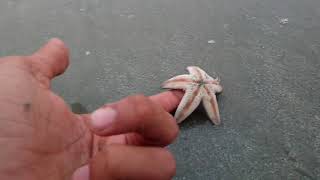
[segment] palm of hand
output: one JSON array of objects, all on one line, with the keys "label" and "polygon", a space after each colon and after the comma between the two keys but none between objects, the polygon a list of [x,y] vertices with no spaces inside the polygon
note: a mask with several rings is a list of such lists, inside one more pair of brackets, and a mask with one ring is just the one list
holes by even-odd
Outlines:
[{"label": "palm of hand", "polygon": [[[78,116],[72,113],[62,99],[50,91],[50,78],[54,76],[56,72],[52,71],[51,74],[45,74],[39,69],[45,69],[44,65],[36,63],[39,60],[43,60],[48,57],[32,57],[12,57],[1,60],[0,79],[2,86],[0,96],[1,101],[0,106],[1,110],[8,113],[0,115],[0,147],[8,146],[0,155],[3,162],[11,162],[0,169],[8,178],[3,177],[3,179],[10,179],[14,176],[24,177],[24,179],[68,179],[79,165],[86,163],[89,157],[91,134],[84,122],[78,118]],[[17,169],[21,172],[16,174]],[[14,155],[14,161],[11,160]]]}]

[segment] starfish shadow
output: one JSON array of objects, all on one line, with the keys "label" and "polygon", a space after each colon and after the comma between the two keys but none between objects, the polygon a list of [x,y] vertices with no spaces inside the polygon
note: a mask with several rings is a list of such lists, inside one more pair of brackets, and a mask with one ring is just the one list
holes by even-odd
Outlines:
[{"label": "starfish shadow", "polygon": [[194,112],[182,122],[179,125],[181,129],[181,130],[195,128],[193,127],[203,125],[208,123],[208,120],[210,124],[211,122],[208,116],[207,115],[205,110],[202,104],[200,104]]},{"label": "starfish shadow", "polygon": [[[200,126],[205,124],[209,124],[213,126],[213,127],[217,127],[217,125],[213,124],[210,119],[207,115],[207,113],[202,103],[199,104],[199,105],[192,114],[188,117],[182,122],[179,125],[181,129],[181,130],[194,128],[196,126]],[[222,99],[224,98],[222,93],[218,93],[217,95],[217,99],[218,103]],[[222,124],[218,125],[220,126],[223,126],[223,123],[222,121]]]}]

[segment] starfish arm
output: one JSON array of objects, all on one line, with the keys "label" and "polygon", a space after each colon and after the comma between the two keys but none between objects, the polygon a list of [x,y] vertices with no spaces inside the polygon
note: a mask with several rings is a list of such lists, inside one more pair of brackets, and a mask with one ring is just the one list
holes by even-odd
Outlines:
[{"label": "starfish arm", "polygon": [[186,119],[197,107],[200,103],[202,99],[203,91],[201,87],[200,87],[196,84],[188,84],[190,85],[186,90],[184,95],[175,113],[175,117],[177,121],[177,123],[180,123]]},{"label": "starfish arm", "polygon": [[220,85],[211,85],[214,86],[215,92],[217,93],[221,93],[223,91],[223,87]]},{"label": "starfish arm", "polygon": [[163,83],[162,84],[162,88],[169,89],[181,89],[185,90],[187,88],[188,84],[192,83],[193,81],[190,75],[180,75],[176,76],[168,80]]},{"label": "starfish arm", "polygon": [[203,80],[207,78],[208,76],[202,69],[196,66],[191,66],[187,67],[187,69],[191,75],[195,76],[197,79],[198,80]]},{"label": "starfish arm", "polygon": [[211,89],[214,87],[210,87],[213,85],[204,85],[205,93],[206,93],[203,98],[203,104],[208,115],[211,120],[215,125],[219,125],[221,122],[220,118],[219,109],[218,105],[217,100],[214,89]]},{"label": "starfish arm", "polygon": [[[204,82],[207,84],[216,85],[220,87],[218,87],[217,91],[218,90],[217,92],[219,93],[219,90],[220,92],[222,91],[222,86],[220,84],[220,78],[219,77],[213,78],[209,76],[208,76],[207,80],[206,78]],[[220,91],[219,89],[218,91],[219,88],[220,89]]]},{"label": "starfish arm", "polygon": [[210,92],[214,94],[219,93],[221,93],[223,91],[223,87],[218,83],[220,82],[215,81],[217,82],[212,82],[208,84],[206,84],[206,87],[209,91],[210,89]]}]

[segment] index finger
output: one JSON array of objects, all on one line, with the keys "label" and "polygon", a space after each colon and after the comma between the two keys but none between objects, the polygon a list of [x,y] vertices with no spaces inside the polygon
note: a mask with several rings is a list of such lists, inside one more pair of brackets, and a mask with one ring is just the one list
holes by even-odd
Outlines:
[{"label": "index finger", "polygon": [[154,95],[149,97],[152,101],[158,104],[163,107],[165,111],[170,112],[174,110],[177,107],[183,96],[183,92],[178,90],[171,90],[173,91],[168,91]]},{"label": "index finger", "polygon": [[175,119],[166,111],[174,108],[179,103],[179,94],[172,92],[166,92],[151,97],[147,97],[140,95],[128,97],[115,103],[109,104],[92,113],[89,119],[89,126],[97,135],[106,136],[135,132],[142,136],[147,144],[164,145],[170,144],[176,137],[178,133],[178,128]]}]

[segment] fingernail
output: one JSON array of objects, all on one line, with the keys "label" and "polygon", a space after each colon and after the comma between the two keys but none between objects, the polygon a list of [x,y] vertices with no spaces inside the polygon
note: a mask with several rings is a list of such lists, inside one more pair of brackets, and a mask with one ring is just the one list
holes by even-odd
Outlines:
[{"label": "fingernail", "polygon": [[111,125],[114,120],[115,120],[117,113],[114,109],[107,107],[108,108],[100,109],[99,109],[92,113],[91,118],[92,119],[91,124],[93,128],[97,130],[101,130],[105,128],[106,128]]},{"label": "fingernail", "polygon": [[75,171],[72,177],[72,180],[89,180],[89,167],[90,166],[86,165],[82,167],[81,167]]}]

